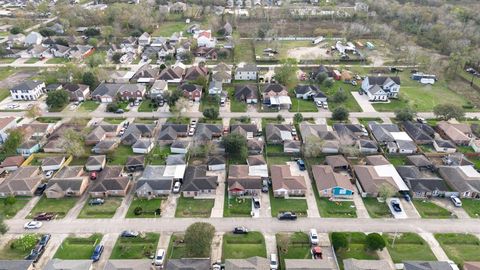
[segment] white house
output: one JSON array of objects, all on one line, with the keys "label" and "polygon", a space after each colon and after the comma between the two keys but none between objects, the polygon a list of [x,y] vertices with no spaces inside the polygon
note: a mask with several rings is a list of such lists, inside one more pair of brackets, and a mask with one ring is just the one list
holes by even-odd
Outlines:
[{"label": "white house", "polygon": [[150,44],[151,42],[151,37],[149,33],[145,32],[138,38],[138,44],[141,46],[145,46]]},{"label": "white house", "polygon": [[167,81],[163,80],[156,80],[150,89],[150,96],[157,96],[162,94],[167,91],[168,91],[168,85]]},{"label": "white house", "polygon": [[235,80],[257,80],[257,76],[258,72],[257,66],[254,64],[252,64],[240,63],[235,72]]},{"label": "white house", "polygon": [[150,139],[139,139],[132,145],[132,149],[133,153],[140,154],[146,154],[150,152],[153,148],[154,146],[154,142]]},{"label": "white house", "polygon": [[196,33],[195,33],[194,37],[197,41],[197,46],[200,47],[214,48],[216,45],[216,38],[213,37],[211,31],[212,30],[201,30]]},{"label": "white house", "polygon": [[400,87],[400,78],[398,77],[374,76],[370,76],[365,78],[362,83],[362,89],[367,95],[370,101],[386,101],[391,98],[397,98],[399,93]]},{"label": "white house", "polygon": [[28,80],[15,86],[10,89],[10,92],[12,99],[17,101],[20,100],[36,100],[44,93],[45,87],[46,87],[44,82]]},{"label": "white house", "polygon": [[208,91],[210,95],[220,95],[222,91],[223,87],[222,88],[222,83],[217,81],[211,81],[209,85],[209,87]]},{"label": "white house", "polygon": [[18,127],[17,126],[16,118],[14,117],[3,117],[5,118],[0,118],[0,144],[3,144],[8,137],[8,130]]},{"label": "white house", "polygon": [[37,45],[41,44],[43,39],[42,35],[37,32],[31,32],[25,37],[24,42],[24,44],[27,46],[33,45]]},{"label": "white house", "polygon": [[175,140],[170,147],[170,149],[172,154],[187,154],[188,150],[190,146],[190,142],[185,140]]}]

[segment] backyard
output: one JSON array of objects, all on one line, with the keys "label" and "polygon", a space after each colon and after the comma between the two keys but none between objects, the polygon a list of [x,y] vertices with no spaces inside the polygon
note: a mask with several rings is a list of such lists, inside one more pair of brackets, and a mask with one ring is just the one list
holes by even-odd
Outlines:
[{"label": "backyard", "polygon": [[187,25],[182,21],[170,21],[168,22],[162,22],[160,26],[152,33],[152,36],[168,37],[172,36],[173,33],[177,32],[179,33],[185,31]]},{"label": "backyard", "polygon": [[149,259],[155,253],[160,234],[156,233],[143,233],[136,237],[122,237],[120,236],[116,242],[111,254],[110,259]]},{"label": "backyard", "polygon": [[250,232],[247,234],[239,234],[227,233],[223,236],[222,255],[222,259],[244,259],[249,258],[254,256],[267,257],[264,236],[259,232]]},{"label": "backyard", "polygon": [[331,218],[357,218],[355,204],[351,201],[332,201],[327,198],[320,198],[316,195],[316,199],[321,218],[322,217]]},{"label": "backyard", "polygon": [[302,232],[296,232],[290,234],[284,233],[280,233],[276,235],[277,247],[279,256],[280,264],[280,269],[285,269],[284,259],[310,259],[311,257],[310,249],[311,245],[307,234]]},{"label": "backyard", "polygon": [[344,233],[338,233],[345,235],[349,243],[348,249],[340,249],[335,251],[340,268],[340,269],[344,269],[343,266],[343,260],[345,259],[352,258],[362,260],[377,260],[378,256],[375,252],[371,252],[367,251],[365,246],[366,236],[364,233],[354,232],[350,233],[346,232]]},{"label": "backyard", "polygon": [[74,206],[78,199],[79,198],[73,198],[71,197],[67,198],[51,199],[44,197],[42,197],[35,206],[27,217],[27,218],[31,218],[39,213],[46,212],[51,212],[57,215],[57,219],[65,217],[69,210]]},{"label": "backyard", "polygon": [[292,105],[289,111],[292,112],[317,112],[318,110],[316,105],[312,99],[304,100],[305,99],[291,98],[292,104]]},{"label": "backyard", "polygon": [[102,236],[101,234],[94,234],[89,237],[67,237],[62,243],[53,257],[56,258],[66,260],[75,260],[84,259],[86,260],[90,258],[96,245],[100,243]]},{"label": "backyard", "polygon": [[363,198],[364,203],[367,210],[371,218],[387,218],[391,217],[391,213],[389,208],[385,202],[380,202],[375,198]]},{"label": "backyard", "polygon": [[453,261],[461,266],[464,261],[480,261],[480,252],[478,252],[480,249],[480,241],[475,235],[464,233],[466,234],[460,234],[448,233],[446,234],[435,234],[435,238],[436,238],[447,255]]},{"label": "backyard", "polygon": [[421,237],[414,233],[404,233],[396,234],[390,233],[386,233],[382,235],[387,244],[386,246],[394,263],[400,263],[404,261],[435,261],[436,259],[428,244]]},{"label": "backyard", "polygon": [[178,200],[175,217],[202,217],[206,218],[210,217],[211,211],[214,205],[214,199],[200,199],[188,198],[181,196]]},{"label": "backyard", "polygon": [[226,191],[224,198],[225,201],[224,206],[224,212],[223,216],[226,217],[248,217],[252,216],[250,214],[252,210],[252,200],[249,198],[241,198],[233,197],[229,198],[228,194]]},{"label": "backyard", "polygon": [[422,218],[433,218],[440,219],[451,218],[455,218],[455,216],[452,216],[452,213],[446,209],[437,205],[430,201],[423,200],[417,199],[413,199],[413,203],[418,212]]},{"label": "backyard", "polygon": [[78,217],[79,218],[110,218],[114,216],[117,209],[121,204],[122,200],[122,198],[108,197],[109,198],[105,198],[104,204],[100,205],[90,205],[88,199],[86,202]]},{"label": "backyard", "polygon": [[0,216],[7,218],[5,219],[9,219],[15,216],[17,212],[21,210],[29,201],[32,198],[24,197],[17,197],[13,198],[0,198]]},{"label": "backyard", "polygon": [[133,151],[131,147],[132,146],[120,144],[116,149],[107,155],[107,163],[110,165],[125,165],[128,158],[130,156],[134,155]]},{"label": "backyard", "polygon": [[[126,218],[158,218],[162,215],[157,214],[156,210],[161,209],[161,205],[162,203],[165,199],[158,198],[154,198],[149,200],[135,197],[131,203],[126,215]],[[137,209],[137,212],[134,210]]]},{"label": "backyard", "polygon": [[283,212],[288,211],[296,213],[298,217],[307,216],[307,210],[308,208],[306,200],[303,198],[289,198],[291,199],[278,198],[274,197],[272,191],[270,191],[270,195],[271,213],[273,217],[277,216],[279,212]]}]

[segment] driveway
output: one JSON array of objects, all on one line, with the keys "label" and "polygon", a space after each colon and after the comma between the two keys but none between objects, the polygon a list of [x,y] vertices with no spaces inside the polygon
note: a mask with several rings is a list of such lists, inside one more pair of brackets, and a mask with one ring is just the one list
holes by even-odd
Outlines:
[{"label": "driveway", "polygon": [[431,200],[432,202],[433,203],[439,206],[444,208],[453,213],[460,219],[467,219],[471,218],[466,212],[463,208],[459,207],[455,207],[449,199],[448,199],[435,198]]},{"label": "driveway", "polygon": [[436,239],[432,233],[420,233],[419,235],[428,243],[432,251],[436,258],[440,261],[448,261],[449,259],[445,252],[441,247],[439,243]]},{"label": "driveway", "polygon": [[37,263],[35,263],[35,268],[38,269],[43,269],[49,260],[53,258],[53,257],[63,241],[68,235],[69,234],[53,234],[50,239],[41,257]]},{"label": "driveway", "polygon": [[269,193],[264,193],[262,192],[259,197],[260,197],[260,203],[261,205],[259,213],[260,217],[271,217],[271,207],[269,197]]},{"label": "driveway", "polygon": [[226,174],[225,170],[221,170],[223,171],[213,172],[208,172],[207,175],[214,175],[218,176],[218,185],[216,190],[214,206],[213,206],[211,214],[211,217],[223,217],[224,202],[225,190],[225,180]]},{"label": "driveway", "polygon": [[87,189],[81,197],[69,211],[66,215],[65,218],[65,220],[69,220],[76,219],[80,212],[83,208],[85,205],[85,204],[89,197],[89,190],[91,189]]},{"label": "driveway", "polygon": [[100,258],[101,259],[92,265],[94,265],[94,269],[104,269],[106,264],[109,259],[115,244],[120,234],[118,233],[111,233],[103,236],[102,240],[99,242],[104,246],[104,250]]},{"label": "driveway", "polygon": [[406,215],[405,208],[403,206],[402,202],[400,202],[400,206],[402,210],[403,211],[399,212],[394,211],[391,205],[391,201],[394,199],[399,199],[397,198],[388,198],[387,200],[387,204],[389,208],[390,211],[395,219],[404,219],[408,218],[407,213]]},{"label": "driveway", "polygon": [[412,202],[407,202],[407,201],[403,199],[399,199],[400,201],[401,206],[408,218],[421,218],[420,214],[419,214],[414,205]]},{"label": "driveway", "polygon": [[355,192],[353,198],[354,203],[356,208],[356,213],[358,218],[370,218],[370,217],[363,201],[361,197],[358,192]]},{"label": "driveway", "polygon": [[357,92],[356,91],[352,91],[351,93],[361,108],[363,112],[376,112],[376,111],[368,99],[368,96],[364,94],[365,95],[361,95]]},{"label": "driveway", "polygon": [[221,232],[216,232],[212,241],[211,252],[211,259],[212,265],[214,262],[221,261],[222,255],[222,251],[223,233]]},{"label": "driveway", "polygon": [[271,233],[263,233],[265,240],[266,248],[267,258],[269,258],[270,254],[277,254],[277,247],[276,238],[275,234]]},{"label": "driveway", "polygon": [[162,203],[162,217],[168,217],[172,218],[176,216],[175,215],[178,199],[180,196],[179,194],[175,194],[171,193],[167,198],[167,200],[166,201]]},{"label": "driveway", "polygon": [[35,196],[20,210],[17,213],[14,218],[17,219],[21,219],[26,217],[31,211],[41,198],[41,196]]},{"label": "driveway", "polygon": [[123,219],[126,215],[127,212],[130,205],[133,200],[134,195],[133,188],[131,188],[127,194],[123,199],[120,205],[117,209],[115,213],[113,218],[118,219]]},{"label": "driveway", "polygon": [[313,192],[312,183],[311,181],[307,170],[303,171],[300,171],[296,163],[297,162],[287,162],[288,166],[289,164],[292,175],[297,175],[302,176],[304,177],[307,189],[306,195],[307,207],[308,205],[307,213],[308,217],[320,217],[314,193]]}]

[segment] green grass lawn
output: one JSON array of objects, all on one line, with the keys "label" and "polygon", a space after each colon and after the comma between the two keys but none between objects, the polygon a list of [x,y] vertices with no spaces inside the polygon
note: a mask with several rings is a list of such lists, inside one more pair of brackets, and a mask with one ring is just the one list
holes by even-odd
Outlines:
[{"label": "green grass lawn", "polygon": [[268,148],[264,151],[269,154],[274,153],[284,153],[284,148],[282,144],[267,144],[266,148]]},{"label": "green grass lawn", "polygon": [[129,156],[134,155],[133,151],[131,147],[131,146],[120,144],[113,152],[108,154],[107,157],[107,163],[110,165],[125,165],[127,160]]},{"label": "green grass lawn", "polygon": [[186,25],[184,21],[176,21],[168,22],[166,21],[161,23],[157,29],[152,33],[152,36],[156,36],[169,37],[174,33],[177,32],[181,32],[185,31],[186,27]]},{"label": "green grass lawn", "polygon": [[[155,214],[155,210],[162,207],[161,206],[162,202],[166,199],[156,198],[148,200],[146,199],[142,199],[135,197],[130,205],[126,215],[126,218],[155,218],[153,217],[159,218],[160,216]],[[136,207],[140,207],[143,209],[144,213],[140,215],[135,215],[134,211]]]},{"label": "green grass lawn", "polygon": [[87,238],[81,237],[67,237],[62,243],[53,257],[55,258],[67,260],[84,259],[90,259],[91,256],[96,245],[100,243],[102,236],[101,234],[94,234]]},{"label": "green grass lawn", "polygon": [[269,166],[274,165],[285,165],[287,161],[288,162],[292,161],[292,157],[290,156],[268,156],[268,154],[266,158]]},{"label": "green grass lawn", "polygon": [[125,119],[121,118],[105,118],[102,120],[110,124],[117,124],[117,125],[125,121]]},{"label": "green grass lawn", "polygon": [[146,159],[146,163],[152,165],[165,165],[166,163],[166,159],[171,153],[170,147],[166,147],[156,146],[150,152],[147,156]]},{"label": "green grass lawn", "polygon": [[[362,112],[361,107],[360,107],[351,93],[353,91],[358,91],[359,86],[353,86],[350,84],[346,84],[342,82],[338,81],[334,81],[333,87],[320,86],[320,89],[327,95],[328,99],[329,110],[332,111],[337,107],[342,107],[346,108],[349,112]],[[341,87],[345,91],[347,95],[347,99],[343,102],[339,103],[333,101],[333,96]]]},{"label": "green grass lawn", "polygon": [[56,58],[52,58],[46,61],[48,62],[45,63],[50,64],[62,64],[70,62],[70,60],[66,58],[54,57]]},{"label": "green grass lawn", "polygon": [[239,40],[237,44],[236,42],[234,49],[234,54],[233,52],[235,62],[238,63],[242,62],[251,63],[255,61],[254,46],[252,43],[252,40],[240,39]]},{"label": "green grass lawn", "polygon": [[32,64],[36,63],[41,59],[37,58],[32,58],[28,59],[26,62],[25,60],[25,64]]},{"label": "green grass lawn", "polygon": [[314,101],[309,99],[310,100],[298,99],[293,97],[291,98],[292,102],[292,106],[290,110],[288,111],[293,112],[318,112],[317,106],[315,105]]},{"label": "green grass lawn", "polygon": [[368,122],[375,121],[379,123],[383,123],[384,122],[380,119],[382,118],[360,118],[358,119],[360,123],[361,124],[362,124],[366,127],[368,127]]},{"label": "green grass lawn", "polygon": [[273,196],[273,193],[270,189],[269,196],[270,196],[271,212],[272,216],[275,217],[277,216],[279,212],[291,211],[296,213],[298,217],[307,216],[307,210],[308,208],[306,200],[302,198],[298,199],[295,198],[291,199],[277,198]]},{"label": "green grass lawn", "polygon": [[190,118],[186,117],[182,117],[178,118],[174,117],[169,117],[171,118],[167,118],[166,122],[168,123],[181,124],[189,124],[190,122]]},{"label": "green grass lawn", "polygon": [[349,246],[347,250],[343,249],[335,251],[340,268],[340,269],[344,269],[343,266],[343,260],[345,259],[352,258],[362,260],[379,260],[378,255],[374,252],[366,251],[365,244],[365,240],[366,236],[364,233],[354,232],[350,233],[346,232],[340,234],[344,234],[349,242]]},{"label": "green grass lawn", "polygon": [[453,217],[451,212],[446,209],[439,206],[430,201],[426,201],[419,199],[414,199],[413,202],[414,205],[417,210],[422,218],[435,218],[440,219],[451,218]]},{"label": "green grass lawn", "polygon": [[0,63],[3,64],[8,64],[13,62],[18,59],[14,58],[0,58]]},{"label": "green grass lawn", "polygon": [[387,155],[386,157],[390,162],[392,165],[397,166],[401,166],[405,165],[406,161],[406,156],[400,155]]},{"label": "green grass lawn", "polygon": [[155,103],[150,99],[146,99],[142,101],[138,108],[138,112],[153,112],[157,110],[157,107]]},{"label": "green grass lawn", "polygon": [[382,234],[387,244],[387,248],[394,263],[401,263],[404,261],[436,261],[436,258],[429,246],[421,237],[414,233],[401,233],[396,235],[392,233],[390,234]]},{"label": "green grass lawn", "polygon": [[82,102],[78,109],[78,111],[89,112],[95,111],[98,107],[100,104],[99,102],[91,100],[87,100],[87,101]]},{"label": "green grass lawn", "polygon": [[223,216],[226,217],[248,217],[252,216],[250,214],[252,210],[252,200],[249,198],[239,198],[233,197],[229,198],[228,194],[226,191],[224,198],[225,201],[224,206],[224,212]]},{"label": "green grass lawn", "polygon": [[188,198],[181,196],[178,200],[177,206],[175,214],[175,217],[202,217],[206,218],[210,217],[211,211],[214,205],[214,199],[200,199]]},{"label": "green grass lawn", "polygon": [[6,198],[0,198],[0,216],[2,216],[7,219],[9,219],[15,216],[17,212],[21,210],[28,203],[31,198],[25,197],[15,197],[15,200],[13,204],[6,204]]},{"label": "green grass lawn", "polygon": [[219,97],[217,96],[208,95],[208,92],[206,95],[205,93],[201,99],[199,107],[199,111],[203,112],[204,109],[210,107],[219,108],[220,102]]},{"label": "green grass lawn", "polygon": [[386,218],[391,217],[391,212],[386,203],[382,203],[378,202],[377,198],[363,198],[364,203],[367,210],[371,218]]},{"label": "green grass lawn", "polygon": [[109,198],[105,198],[105,203],[102,205],[89,205],[89,200],[86,201],[85,205],[81,211],[78,217],[79,218],[110,218],[114,216],[117,209],[120,206],[123,199],[118,197],[107,197]]},{"label": "green grass lawn", "polygon": [[119,237],[115,244],[111,254],[110,259],[148,259],[155,253],[158,242],[160,235],[157,233],[146,233],[136,237]]},{"label": "green grass lawn", "polygon": [[23,247],[21,243],[23,242],[20,238],[23,236],[18,236],[6,243],[0,250],[0,260],[22,260],[30,253],[31,249],[30,247]]},{"label": "green grass lawn", "polygon": [[259,232],[250,232],[247,234],[240,234],[226,233],[223,237],[222,255],[222,259],[242,259],[249,258],[254,256],[267,257],[264,236]]},{"label": "green grass lawn", "polygon": [[464,261],[480,261],[480,240],[475,236],[471,234],[460,234],[448,233],[446,234],[435,234],[435,237],[439,242],[441,246],[446,253],[448,257],[456,263],[462,266]]},{"label": "green grass lawn", "polygon": [[188,256],[186,250],[185,245],[183,242],[184,235],[174,234],[173,234],[170,239],[169,246],[167,252],[167,258],[170,259],[175,259],[188,258]]},{"label": "green grass lawn", "polygon": [[57,214],[57,219],[65,217],[69,210],[74,206],[78,199],[79,198],[75,198],[69,197],[71,198],[50,199],[43,196],[34,207],[27,218],[29,217],[31,218],[38,213],[45,212],[53,212]]},{"label": "green grass lawn", "polygon": [[154,118],[135,118],[133,122],[135,123],[150,124],[155,124],[156,119]]},{"label": "green grass lawn", "polygon": [[327,198],[317,198],[317,203],[321,217],[344,218],[357,218],[355,204],[351,201],[331,201]]},{"label": "green grass lawn", "polygon": [[38,117],[37,116],[36,121],[43,123],[55,123],[63,119],[60,117]]},{"label": "green grass lawn", "polygon": [[470,217],[475,218],[479,218],[480,216],[480,202],[479,200],[467,199],[462,199],[462,206],[464,210],[468,213]]},{"label": "green grass lawn", "polygon": [[[309,240],[308,234],[301,232],[296,232],[291,234],[283,233],[276,234],[276,239],[278,252],[280,263],[280,268],[281,270],[285,269],[285,259],[311,259],[311,255],[310,250],[311,246]],[[287,242],[287,247],[283,246]]]},{"label": "green grass lawn", "polygon": [[233,112],[246,112],[247,110],[247,104],[244,102],[238,101],[234,96],[234,91],[235,91],[234,87],[226,87],[223,89],[227,90],[229,96],[230,104],[230,111]]}]

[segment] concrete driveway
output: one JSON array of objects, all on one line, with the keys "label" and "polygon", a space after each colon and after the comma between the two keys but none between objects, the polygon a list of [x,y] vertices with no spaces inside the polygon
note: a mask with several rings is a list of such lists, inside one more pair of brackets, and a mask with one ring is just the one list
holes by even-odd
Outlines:
[{"label": "concrete driveway", "polygon": [[431,202],[437,205],[446,209],[457,216],[457,218],[462,219],[466,219],[471,218],[468,214],[463,208],[459,207],[455,207],[449,199],[441,198],[435,198],[431,200]]},{"label": "concrete driveway", "polygon": [[100,260],[95,263],[93,263],[94,267],[94,269],[104,269],[104,268],[106,264],[109,259],[115,244],[120,234],[118,233],[111,233],[103,236],[102,240],[99,242],[104,246],[104,250],[100,258]]},{"label": "concrete driveway", "polygon": [[207,172],[207,175],[214,175],[218,176],[218,185],[216,190],[214,206],[213,206],[211,214],[211,217],[223,217],[224,202],[225,190],[225,180],[226,174],[225,170],[221,170],[223,171]]},{"label": "concrete driveway", "polygon": [[403,211],[404,211],[408,218],[421,218],[420,214],[419,214],[414,205],[412,201],[408,202],[407,201],[403,199],[399,199]]},{"label": "concrete driveway", "polygon": [[314,193],[313,192],[312,183],[311,181],[307,170],[303,171],[300,171],[296,162],[287,162],[287,163],[290,167],[290,168],[292,175],[297,175],[302,176],[304,177],[307,190],[305,197],[307,202],[308,210],[307,208],[307,213],[308,217],[320,217],[320,216]]},{"label": "concrete driveway", "polygon": [[355,91],[352,91],[351,93],[361,108],[363,112],[376,112],[376,111],[368,99],[368,96],[364,94],[362,95]]},{"label": "concrete driveway", "polygon": [[390,211],[395,219],[404,219],[408,218],[407,214],[406,214],[403,206],[401,202],[400,201],[400,206],[402,210],[403,211],[399,212],[394,211],[391,205],[391,201],[394,200],[400,200],[397,198],[388,198],[387,200],[387,204],[390,210]]},{"label": "concrete driveway", "polygon": [[259,213],[260,217],[271,217],[271,207],[269,197],[269,193],[264,193],[262,192],[259,197],[260,197],[260,201],[261,205]]},{"label": "concrete driveway", "polygon": [[63,241],[68,235],[66,234],[52,234],[50,239],[41,257],[37,263],[35,263],[35,269],[43,269],[49,260],[52,259],[57,250],[60,246]]}]

